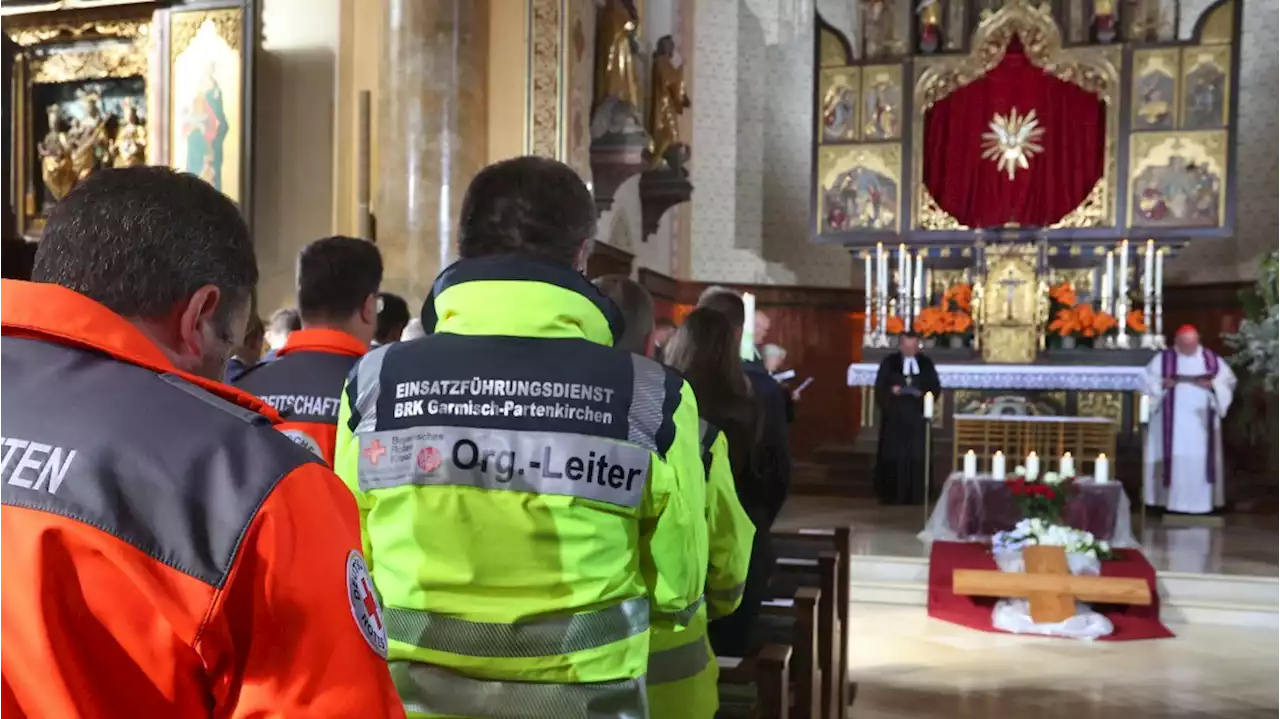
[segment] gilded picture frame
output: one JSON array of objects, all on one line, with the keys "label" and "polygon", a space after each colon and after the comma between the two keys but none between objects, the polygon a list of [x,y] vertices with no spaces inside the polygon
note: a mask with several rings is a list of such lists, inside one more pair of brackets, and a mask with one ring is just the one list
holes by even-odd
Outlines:
[{"label": "gilded picture frame", "polygon": [[1133,228],[1215,228],[1224,226],[1227,195],[1229,137],[1226,130],[1133,133],[1130,140],[1129,201],[1126,210],[1126,225]]}]

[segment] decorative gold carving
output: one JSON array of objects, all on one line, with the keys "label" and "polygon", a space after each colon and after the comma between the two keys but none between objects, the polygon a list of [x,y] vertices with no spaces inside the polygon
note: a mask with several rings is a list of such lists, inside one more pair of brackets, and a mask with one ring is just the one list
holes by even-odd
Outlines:
[{"label": "decorative gold carving", "polygon": [[1121,392],[1081,392],[1078,396],[1078,408],[1077,415],[1084,417],[1096,417],[1110,419],[1119,427],[1123,416],[1123,397]]},{"label": "decorative gold carving", "polygon": [[980,344],[985,362],[1003,362],[1026,363],[1034,361],[1038,349],[1045,308],[1040,300],[1039,281],[1036,270],[1037,247],[1032,244],[995,245],[987,249],[987,271],[981,287],[982,304],[979,309]]},{"label": "decorative gold carving", "polygon": [[966,230],[970,228],[960,222],[940,207],[925,186],[921,182],[918,186],[920,195],[919,228],[927,230]]},{"label": "decorative gold carving", "polygon": [[20,28],[6,31],[10,38],[20,46],[29,47],[46,43],[53,40],[73,41],[96,37],[134,38],[149,35],[150,26],[148,21],[128,21],[73,23],[64,22],[50,25]]},{"label": "decorative gold carving", "polygon": [[839,67],[847,65],[850,60],[846,55],[845,46],[833,30],[824,27],[821,31],[819,40],[820,62],[820,67]]},{"label": "decorative gold carving", "polygon": [[123,78],[147,75],[148,68],[146,39],[140,38],[139,42],[127,44],[123,43],[100,44],[86,49],[52,53],[31,58],[31,81],[36,84],[55,83],[111,78]]},{"label": "decorative gold carving", "polygon": [[239,9],[224,9],[220,10],[177,12],[173,13],[171,21],[170,56],[171,60],[181,54],[193,40],[206,21],[211,22],[219,36],[234,50],[239,51],[241,46],[242,22],[243,11]]},{"label": "decorative gold carving", "polygon": [[1002,61],[1009,41],[1016,35],[1021,40],[1028,59],[1047,73],[1096,94],[1109,104],[1117,102],[1119,75],[1116,65],[1100,53],[1063,52],[1060,35],[1048,4],[1037,7],[1032,6],[1029,0],[1007,0],[1004,6],[984,21],[974,33],[972,53],[958,61],[931,67],[923,72],[916,86],[917,103],[921,114],[951,93],[985,75]]},{"label": "decorative gold carving", "polygon": [[1107,221],[1107,177],[1099,179],[1083,202],[1059,221],[1051,225],[1051,229],[1068,228],[1085,228],[1103,226]]},{"label": "decorative gold carving", "polygon": [[1231,44],[1234,31],[1235,2],[1227,2],[1211,10],[1209,18],[1203,22],[1201,35],[1199,39],[1201,43],[1206,45]]},{"label": "decorative gold carving", "polygon": [[1035,154],[1043,151],[1043,147],[1037,143],[1044,135],[1046,129],[1040,126],[1034,108],[1024,115],[1019,115],[1015,106],[1007,116],[997,113],[989,124],[991,131],[982,135],[984,141],[982,157],[996,162],[998,171],[1005,171],[1009,180],[1013,181],[1017,168],[1029,169],[1029,159]]},{"label": "decorative gold carving", "polygon": [[561,72],[561,0],[533,0],[530,18],[531,30],[529,84],[527,89],[530,115],[526,124],[529,134],[527,148],[530,153],[560,159],[562,143],[561,132],[563,78]]}]

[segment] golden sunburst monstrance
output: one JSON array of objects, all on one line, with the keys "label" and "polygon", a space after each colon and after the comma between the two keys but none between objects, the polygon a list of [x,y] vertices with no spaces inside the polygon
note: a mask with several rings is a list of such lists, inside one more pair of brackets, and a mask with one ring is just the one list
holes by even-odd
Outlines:
[{"label": "golden sunburst monstrance", "polygon": [[1017,168],[1029,169],[1029,159],[1036,153],[1043,151],[1043,147],[1036,143],[1044,136],[1045,129],[1040,126],[1034,109],[1024,115],[1020,116],[1015,106],[1007,116],[997,113],[989,124],[992,132],[983,133],[983,158],[996,161],[997,171],[1006,171],[1009,181],[1014,179]]}]

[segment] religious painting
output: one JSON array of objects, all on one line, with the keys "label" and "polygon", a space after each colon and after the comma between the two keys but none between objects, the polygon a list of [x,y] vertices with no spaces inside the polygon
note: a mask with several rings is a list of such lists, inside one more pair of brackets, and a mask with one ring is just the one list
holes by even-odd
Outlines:
[{"label": "religious painting", "polygon": [[859,85],[859,69],[855,68],[823,69],[820,80],[820,92],[821,104],[819,117],[821,142],[856,141],[859,123],[857,104],[857,89]]},{"label": "religious painting", "polygon": [[907,0],[857,0],[860,10],[858,27],[860,36],[860,58],[873,61],[903,55],[907,50],[907,40],[910,34],[911,17],[914,6]]},{"label": "religious painting", "polygon": [[896,231],[898,227],[899,181],[901,174],[901,148],[897,145],[884,144],[878,145],[843,147],[823,147],[819,154],[819,173],[820,199],[818,232],[833,233],[871,230]]},{"label": "religious painting", "polygon": [[1170,42],[1176,40],[1177,30],[1176,25],[1179,13],[1178,0],[1135,0],[1130,17],[1131,21],[1126,39],[1131,42]]},{"label": "religious painting", "polygon": [[1183,89],[1182,128],[1190,130],[1204,130],[1224,128],[1227,124],[1227,96],[1229,85],[1230,47],[1219,46],[1207,48],[1187,48],[1183,55]]},{"label": "religious painting", "polygon": [[243,10],[232,8],[219,10],[175,12],[171,15],[170,162],[173,167],[201,177],[235,201],[241,201],[243,167],[241,157],[244,134],[243,109],[243,66],[240,52]]},{"label": "religious painting", "polygon": [[1134,51],[1133,108],[1132,127],[1136,130],[1173,130],[1175,125],[1178,72],[1178,50],[1152,50],[1148,51]]},{"label": "religious painting", "polygon": [[963,0],[947,0],[946,5],[946,14],[944,48],[949,51],[962,51],[965,47],[968,32],[967,13],[967,3]]},{"label": "religious painting", "polygon": [[868,67],[863,69],[862,98],[862,137],[864,141],[879,140],[895,140],[901,138],[902,107],[901,68],[897,66],[889,67]]},{"label": "religious painting", "polygon": [[1177,133],[1146,133],[1133,135],[1131,143],[1131,178],[1129,224],[1133,227],[1217,227],[1222,225],[1224,209],[1226,180],[1227,140],[1225,131]]}]

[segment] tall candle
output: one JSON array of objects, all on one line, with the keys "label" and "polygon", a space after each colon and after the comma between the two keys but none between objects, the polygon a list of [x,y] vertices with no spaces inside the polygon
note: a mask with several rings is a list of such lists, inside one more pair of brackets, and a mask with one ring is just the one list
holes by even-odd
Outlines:
[{"label": "tall candle", "polygon": [[1006,461],[1002,451],[997,451],[992,458],[991,473],[994,479],[1000,480],[1004,480],[1006,476]]},{"label": "tall candle", "polygon": [[1146,243],[1146,252],[1143,277],[1143,297],[1144,323],[1149,329],[1151,326],[1151,320],[1153,293],[1153,285],[1155,261],[1154,240],[1149,239]]},{"label": "tall candle", "polygon": [[1109,481],[1109,462],[1105,454],[1100,454],[1095,461],[1095,481],[1099,483],[1105,483]]},{"label": "tall candle", "polygon": [[748,361],[755,359],[754,333],[755,319],[755,298],[752,293],[744,292],[742,296],[744,313],[744,324],[739,356]]},{"label": "tall candle", "polygon": [[887,257],[883,243],[877,242],[877,270],[878,274],[877,281],[878,298],[877,305],[878,323],[877,332],[883,339],[886,327],[887,293]]},{"label": "tall candle", "polygon": [[913,313],[913,297],[911,289],[913,285],[912,275],[913,265],[909,254],[904,250],[900,261],[903,268],[901,273],[898,294],[906,328],[910,330]]},{"label": "tall candle", "polygon": [[977,459],[973,450],[969,450],[964,456],[963,463],[963,477],[966,479],[974,479],[977,475]]},{"label": "tall candle", "polygon": [[1123,342],[1126,337],[1126,319],[1128,304],[1127,291],[1128,269],[1128,239],[1122,241],[1118,266],[1117,288],[1116,315],[1118,322],[1118,337]]},{"label": "tall candle", "polygon": [[928,420],[932,419],[934,415],[934,397],[932,392],[926,392],[924,396],[923,411],[923,417]]},{"label": "tall candle", "polygon": [[1101,295],[1102,299],[1102,310],[1107,313],[1112,313],[1113,309],[1114,291],[1114,252],[1109,250],[1106,255],[1106,263]]},{"label": "tall candle", "polygon": [[1060,464],[1059,471],[1062,476],[1074,476],[1075,472],[1074,464],[1074,460],[1070,452],[1066,452],[1060,459]]},{"label": "tall candle", "polygon": [[1164,257],[1166,250],[1162,248],[1157,252],[1156,257],[1155,286],[1155,320],[1154,331],[1157,336],[1163,338],[1162,300],[1163,296],[1163,273]]},{"label": "tall candle", "polygon": [[916,267],[914,275],[915,284],[914,289],[914,311],[917,316],[924,305],[923,286],[923,277],[924,273],[923,264],[923,258],[924,250],[916,252]]},{"label": "tall candle", "polygon": [[873,281],[872,258],[870,252],[865,252],[864,257],[864,326],[863,330],[864,336],[864,346],[870,344],[871,326],[871,319],[874,314],[874,309],[872,299],[874,282]]},{"label": "tall candle", "polygon": [[1150,398],[1145,394],[1140,395],[1138,414],[1140,424],[1148,424],[1150,417]]},{"label": "tall candle", "polygon": [[1035,452],[1031,451],[1024,462],[1028,480],[1032,480],[1038,477],[1040,467],[1039,466],[1039,459]]}]

